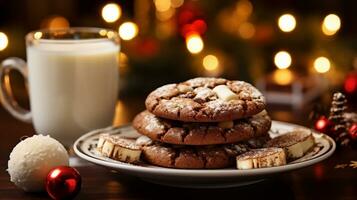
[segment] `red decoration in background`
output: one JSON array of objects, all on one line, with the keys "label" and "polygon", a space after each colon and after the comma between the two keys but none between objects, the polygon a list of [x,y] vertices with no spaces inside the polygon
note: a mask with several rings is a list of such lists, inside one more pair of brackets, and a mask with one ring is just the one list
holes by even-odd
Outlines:
[{"label": "red decoration in background", "polygon": [[201,35],[202,35],[206,32],[207,28],[207,24],[205,20],[204,21],[202,12],[203,13],[200,8],[200,7],[193,3],[186,3],[180,10],[178,14],[178,28],[182,36],[186,38],[189,35],[195,33]]},{"label": "red decoration in background", "polygon": [[332,132],[333,127],[333,123],[329,120],[328,119],[327,117],[323,116],[321,116],[315,123],[315,129],[320,132],[328,134]]},{"label": "red decoration in background", "polygon": [[142,39],[138,39],[134,46],[135,46],[135,51],[136,51],[138,55],[148,57],[152,57],[158,54],[160,47],[158,41],[152,38],[140,38]]},{"label": "red decoration in background", "polygon": [[357,140],[357,123],[353,123],[355,124],[351,124],[353,125],[350,127],[348,132],[350,136],[353,140]]},{"label": "red decoration in background", "polygon": [[202,19],[198,19],[192,22],[193,23],[186,24],[182,27],[181,32],[182,36],[185,37],[194,33],[196,33],[200,35],[203,35],[205,32],[207,28],[206,22]]},{"label": "red decoration in background", "polygon": [[[357,142],[357,113],[346,113],[347,106],[347,102],[346,98],[344,94],[340,92],[333,93],[333,98],[331,104],[329,117],[321,116],[314,122],[314,126],[317,131],[330,135],[336,142],[340,146],[346,146]],[[311,117],[317,114],[313,110]]]},{"label": "red decoration in background", "polygon": [[357,92],[357,73],[356,72],[348,74],[344,82],[344,89],[349,95],[356,94]]},{"label": "red decoration in background", "polygon": [[257,43],[263,44],[270,43],[273,41],[274,35],[275,34],[274,31],[273,27],[271,25],[261,24],[256,26],[256,29],[254,37],[254,41]]},{"label": "red decoration in background", "polygon": [[181,12],[179,13],[178,17],[178,21],[179,25],[184,25],[190,23],[191,23],[191,22],[195,17],[195,16],[192,10],[191,9],[183,8]]},{"label": "red decoration in background", "polygon": [[207,28],[206,22],[202,19],[199,19],[195,20],[192,24],[192,26],[197,30],[195,31],[199,31],[197,32],[201,34],[205,33],[205,32]]},{"label": "red decoration in background", "polygon": [[49,194],[51,198],[56,199],[71,199],[75,197],[78,193],[80,191],[81,185],[81,177],[78,171],[75,169],[71,167],[65,166],[60,166],[51,170],[48,175],[46,179],[46,185],[45,183],[47,193]]}]

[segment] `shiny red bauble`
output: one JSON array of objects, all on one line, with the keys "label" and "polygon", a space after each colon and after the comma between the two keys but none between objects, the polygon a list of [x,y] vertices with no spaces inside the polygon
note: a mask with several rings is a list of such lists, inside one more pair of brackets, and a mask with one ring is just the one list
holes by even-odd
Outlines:
[{"label": "shiny red bauble", "polygon": [[323,116],[321,116],[315,123],[315,130],[319,131],[320,132],[328,134],[332,132],[333,127],[333,123],[329,120],[328,119],[327,117]]},{"label": "shiny red bauble", "polygon": [[346,77],[346,78],[344,82],[344,89],[347,94],[352,95],[357,93],[357,72],[351,72],[353,73],[349,73]]},{"label": "shiny red bauble", "polygon": [[71,167],[65,166],[60,166],[51,170],[47,176],[45,187],[46,185],[46,190],[50,197],[57,200],[62,199],[71,199],[75,197],[78,193],[80,191],[81,185],[81,177],[78,171],[75,169]]},{"label": "shiny red bauble", "polygon": [[349,129],[349,133],[350,137],[354,140],[357,140],[357,123],[354,123]]}]

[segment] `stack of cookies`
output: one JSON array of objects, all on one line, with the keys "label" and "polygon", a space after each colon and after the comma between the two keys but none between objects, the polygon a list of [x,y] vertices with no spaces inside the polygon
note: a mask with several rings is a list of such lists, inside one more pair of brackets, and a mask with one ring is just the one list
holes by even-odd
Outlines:
[{"label": "stack of cookies", "polygon": [[147,162],[154,165],[173,168],[194,168],[198,169],[209,168],[224,168],[235,164],[236,156],[249,150],[253,147],[260,147],[258,140],[269,137],[268,132],[271,126],[271,120],[265,110],[266,103],[262,94],[254,87],[248,83],[241,81],[231,81],[220,78],[196,78],[181,83],[165,85],[155,90],[149,94],[145,102],[147,110],[142,112],[136,116],[133,122],[133,127],[140,133],[148,137],[141,146],[142,152],[142,158]]}]

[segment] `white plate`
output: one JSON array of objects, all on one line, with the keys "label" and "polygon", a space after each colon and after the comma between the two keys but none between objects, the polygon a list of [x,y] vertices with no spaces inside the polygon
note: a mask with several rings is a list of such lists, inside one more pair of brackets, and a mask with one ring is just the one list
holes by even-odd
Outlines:
[{"label": "white plate", "polygon": [[[219,169],[175,169],[159,167],[147,164],[135,165],[129,164],[103,157],[96,153],[95,149],[99,134],[108,131],[112,134],[122,134],[127,136],[136,137],[140,135],[129,125],[115,128],[111,127],[104,129],[99,129],[88,133],[79,138],[74,144],[74,152],[80,157],[90,162],[113,169],[122,173],[139,177],[144,180],[155,183],[160,184],[178,187],[197,188],[219,188],[240,186],[259,182],[272,175],[298,169],[312,165],[321,161],[332,155],[335,150],[336,146],[335,142],[329,136],[312,131],[317,144],[313,151],[301,158],[283,166],[266,168],[243,170],[238,170],[233,168]],[[270,136],[275,137],[297,128],[305,128],[297,125],[278,121],[273,121]]]}]

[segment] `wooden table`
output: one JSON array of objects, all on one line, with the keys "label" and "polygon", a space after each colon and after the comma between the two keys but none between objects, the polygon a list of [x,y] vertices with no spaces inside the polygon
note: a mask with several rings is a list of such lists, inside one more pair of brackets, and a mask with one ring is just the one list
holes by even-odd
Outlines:
[{"label": "wooden table", "polygon": [[[194,199],[261,199],[317,199],[321,200],[332,199],[357,199],[357,169],[348,165],[352,161],[357,161],[357,149],[345,148],[336,151],[332,157],[316,165],[292,172],[275,176],[256,184],[238,188],[222,189],[185,189],[168,187],[145,182],[137,178],[124,175],[112,172],[103,167],[94,165],[75,157],[71,157],[78,162],[76,167],[81,174],[83,182],[81,191],[76,199]],[[0,106],[0,127],[2,139],[0,141],[0,199],[49,199],[45,192],[36,194],[26,193],[19,189],[10,182],[8,173],[6,171],[8,158],[12,148],[18,143],[21,137],[25,135],[29,136],[34,133],[32,125],[20,122],[13,118]],[[131,99],[119,101],[117,106],[115,124],[119,125],[129,123],[135,114],[144,109],[143,98],[134,100]],[[268,109],[273,119],[288,121],[304,125],[308,123],[306,111],[293,111],[288,108],[286,109],[272,107]]]}]

